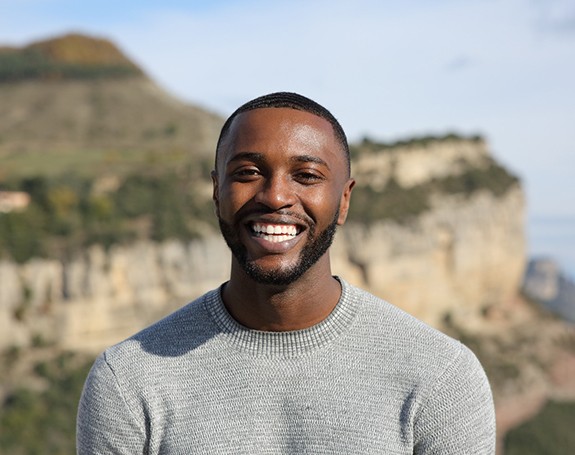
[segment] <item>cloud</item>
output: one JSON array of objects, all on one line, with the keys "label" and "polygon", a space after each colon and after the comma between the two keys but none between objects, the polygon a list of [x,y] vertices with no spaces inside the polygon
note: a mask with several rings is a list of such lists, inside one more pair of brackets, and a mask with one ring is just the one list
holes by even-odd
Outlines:
[{"label": "cloud", "polygon": [[569,34],[575,34],[575,3],[571,0],[536,0],[534,4],[537,16],[536,20],[537,28],[545,32],[555,33],[560,35]]},{"label": "cloud", "polygon": [[447,63],[445,67],[448,72],[457,72],[468,68],[472,66],[473,62],[469,56],[461,55],[454,58]]}]

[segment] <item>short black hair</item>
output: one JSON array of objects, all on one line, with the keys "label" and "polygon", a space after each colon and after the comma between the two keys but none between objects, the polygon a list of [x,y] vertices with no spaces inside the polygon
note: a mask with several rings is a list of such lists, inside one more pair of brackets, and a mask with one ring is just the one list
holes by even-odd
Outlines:
[{"label": "short black hair", "polygon": [[318,103],[306,97],[296,93],[290,92],[276,92],[270,94],[264,95],[247,102],[238,108],[228,117],[221,130],[216,149],[215,165],[217,170],[217,165],[218,155],[221,144],[225,138],[233,120],[236,116],[244,112],[262,108],[288,108],[296,110],[303,111],[316,115],[326,120],[331,124],[334,134],[344,153],[347,161],[348,175],[350,171],[350,154],[349,147],[346,135],[342,127],[336,118],[332,115],[330,111]]}]

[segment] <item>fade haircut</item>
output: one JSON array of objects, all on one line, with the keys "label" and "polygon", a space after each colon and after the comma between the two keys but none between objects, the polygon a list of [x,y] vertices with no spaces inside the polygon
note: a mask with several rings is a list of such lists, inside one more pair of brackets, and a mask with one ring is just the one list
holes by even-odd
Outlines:
[{"label": "fade haircut", "polygon": [[216,149],[215,165],[217,170],[217,164],[220,147],[226,137],[230,127],[235,117],[244,112],[262,108],[288,108],[307,112],[322,118],[331,124],[334,134],[345,156],[347,164],[348,176],[350,173],[350,154],[348,142],[344,131],[340,124],[330,111],[316,102],[304,96],[290,92],[276,92],[266,95],[264,95],[247,102],[234,111],[226,121],[221,130]]}]

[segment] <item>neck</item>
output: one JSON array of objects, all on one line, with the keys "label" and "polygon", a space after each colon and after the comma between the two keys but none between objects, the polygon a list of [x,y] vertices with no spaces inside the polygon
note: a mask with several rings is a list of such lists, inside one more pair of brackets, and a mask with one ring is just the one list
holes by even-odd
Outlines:
[{"label": "neck", "polygon": [[236,262],[232,259],[232,271],[230,280],[223,289],[222,298],[229,313],[241,324],[252,329],[268,331],[289,331],[298,330],[310,327],[320,322],[330,314],[337,304],[341,295],[341,287],[339,283],[331,274],[329,263],[329,256],[326,254],[299,279],[288,285],[269,285],[256,282],[248,276]]}]

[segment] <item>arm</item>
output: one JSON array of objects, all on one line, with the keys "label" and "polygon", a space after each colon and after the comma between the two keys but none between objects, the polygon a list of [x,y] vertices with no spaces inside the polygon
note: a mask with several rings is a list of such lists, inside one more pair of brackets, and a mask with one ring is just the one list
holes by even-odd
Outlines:
[{"label": "arm", "polygon": [[495,416],[491,390],[485,374],[479,362],[473,353],[462,345],[460,355],[443,374],[432,389],[427,399],[422,405],[414,424],[415,449],[414,453],[418,455],[463,455],[467,454],[488,455],[495,455]]},{"label": "arm", "polygon": [[102,354],[95,362],[86,381],[79,405],[77,424],[77,455],[108,454],[128,454],[145,453],[146,445],[144,422],[137,421],[128,406],[120,388],[116,377]]}]

